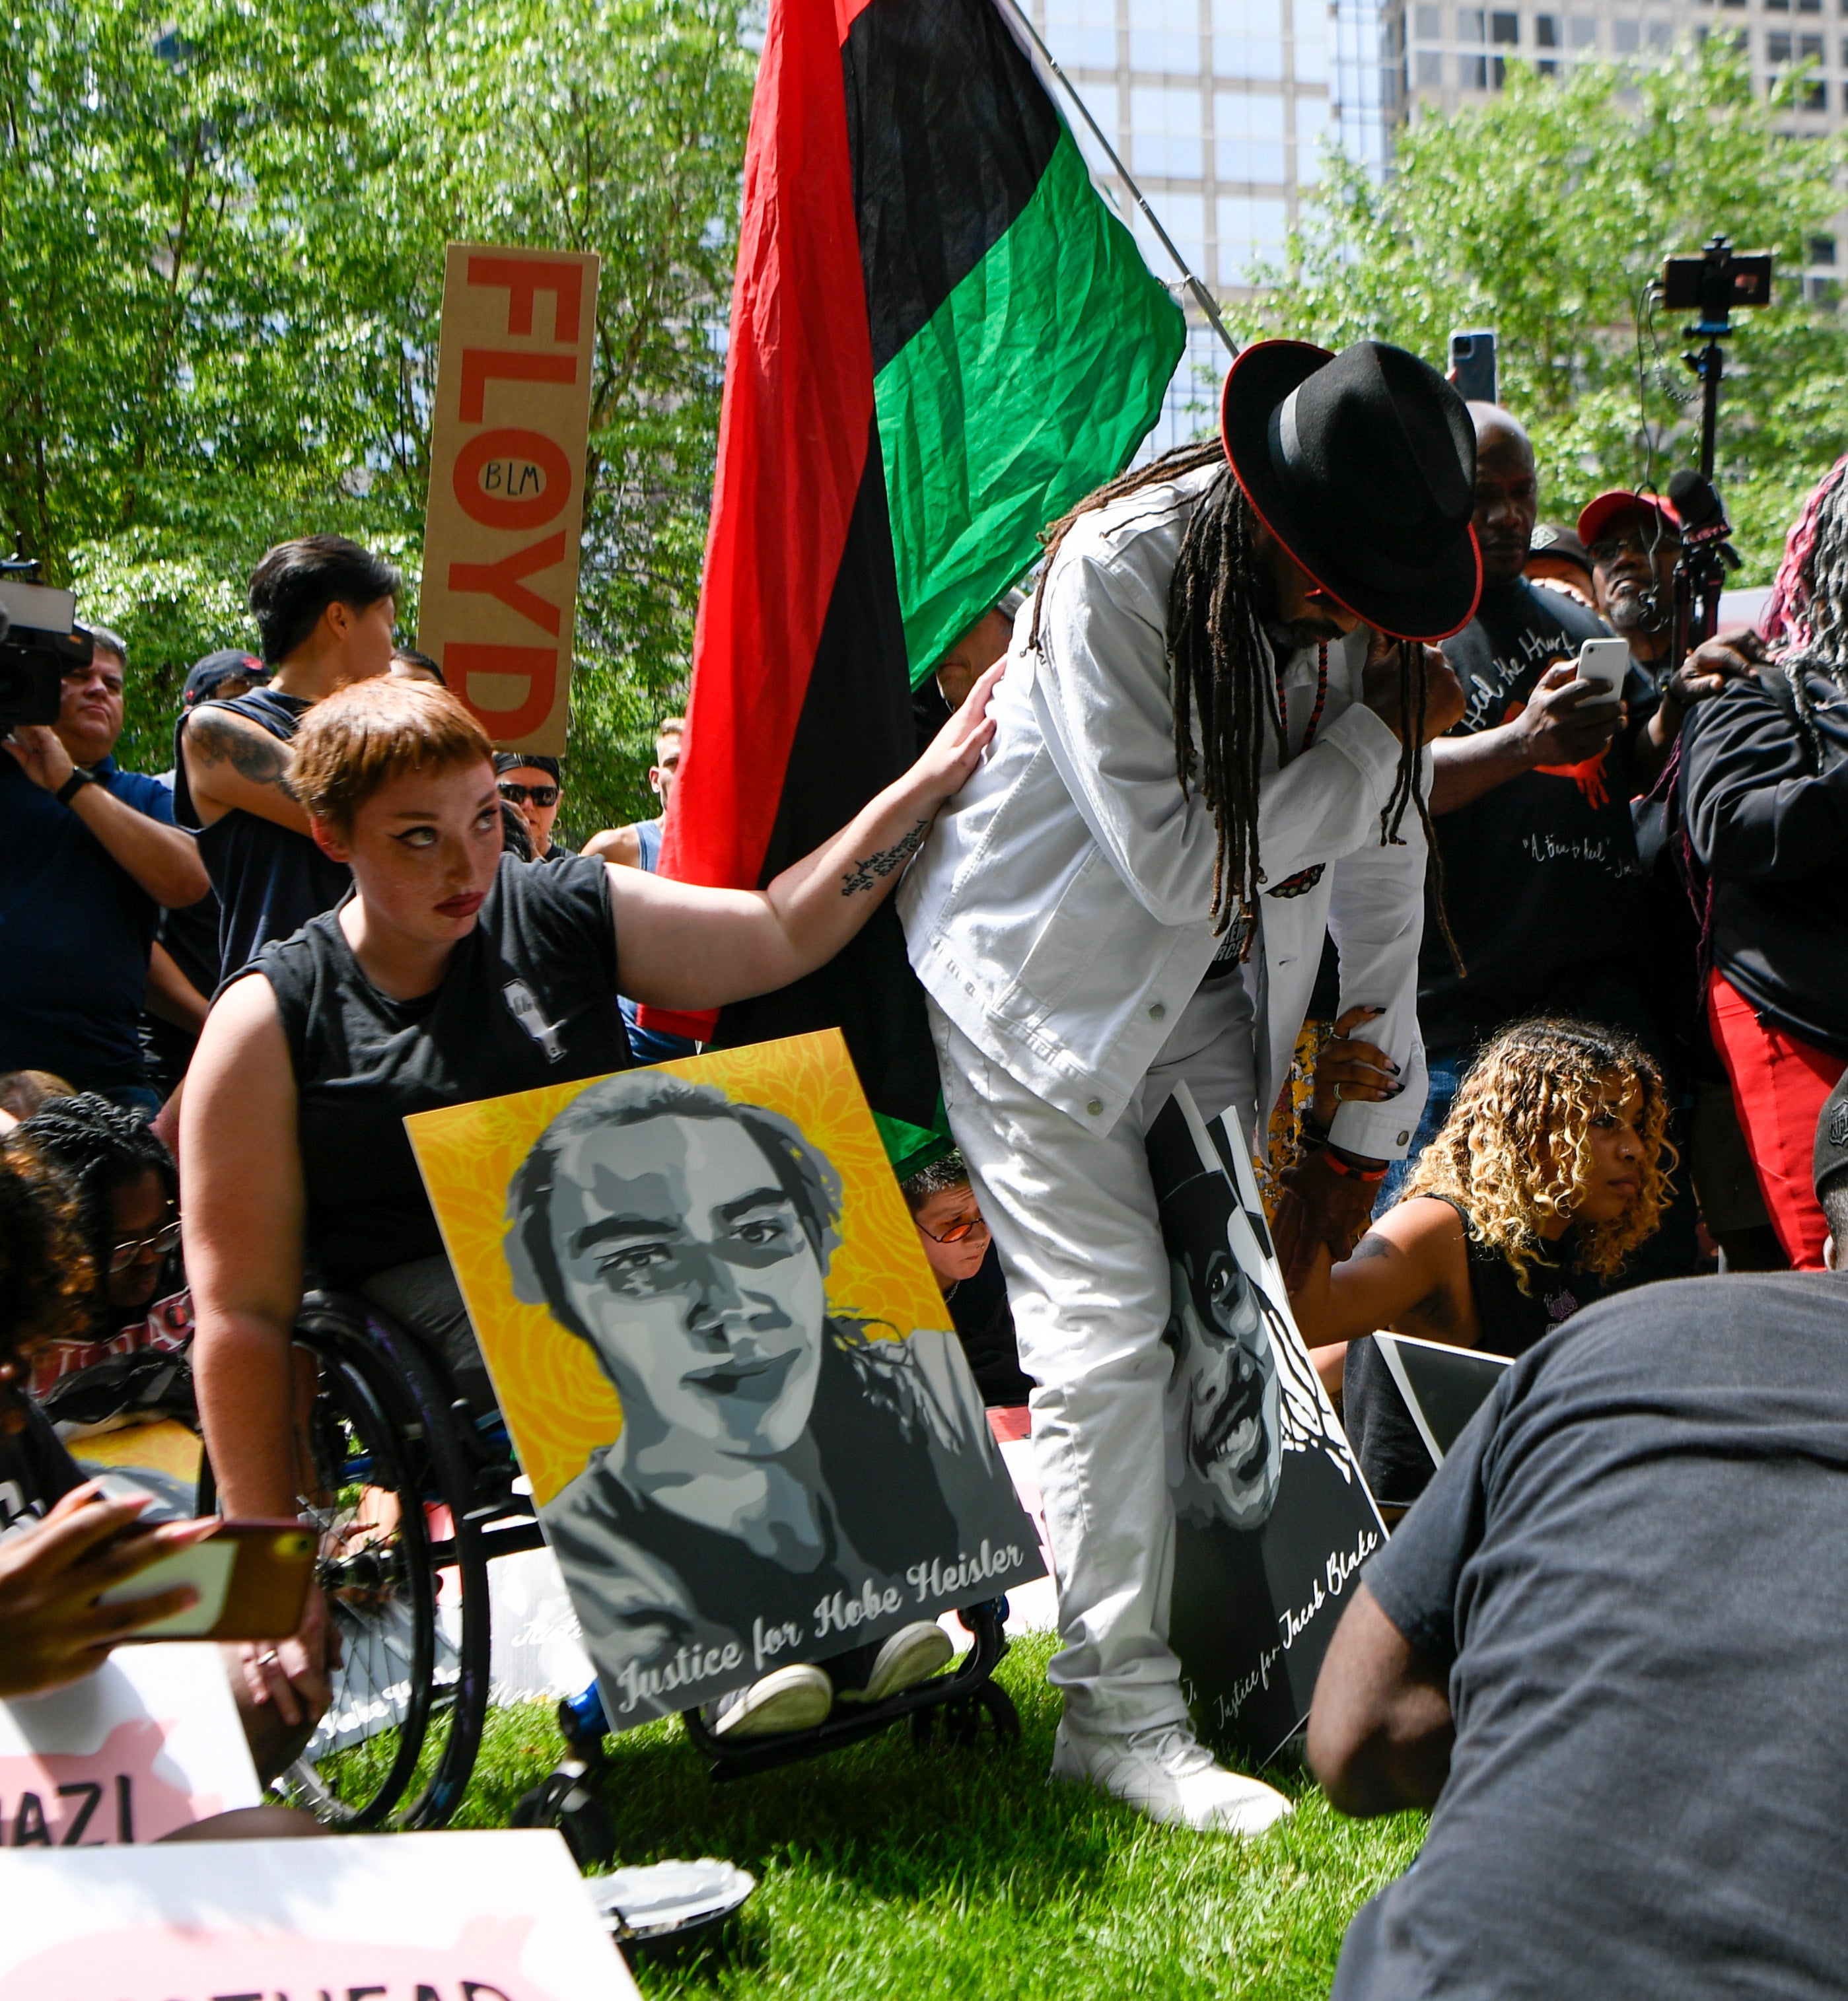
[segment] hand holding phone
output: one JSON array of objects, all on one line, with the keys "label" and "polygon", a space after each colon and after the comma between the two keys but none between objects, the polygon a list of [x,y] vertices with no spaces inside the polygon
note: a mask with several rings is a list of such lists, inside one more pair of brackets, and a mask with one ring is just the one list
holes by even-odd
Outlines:
[{"label": "hand holding phone", "polygon": [[1630,666],[1630,655],[1627,642],[1620,638],[1593,638],[1582,642],[1578,656],[1575,678],[1581,682],[1593,684],[1602,691],[1598,700],[1615,700],[1620,698]]},{"label": "hand holding phone", "polygon": [[134,1629],[190,1609],[197,1593],[190,1583],[175,1583],[129,1603],[102,1604],[102,1596],[127,1579],[144,1577],[163,1559],[199,1537],[204,1525],[183,1522],[144,1530],[136,1525],[150,1497],[108,1500],[89,1482],[61,1498],[41,1522],[0,1540],[0,1700],[34,1694],[64,1686],[90,1674]]},{"label": "hand holding phone", "polygon": [[293,1634],[300,1623],[314,1571],[317,1538],[298,1522],[284,1520],[228,1520],[214,1519],[208,1522],[183,1525],[201,1530],[196,1538],[102,1596],[99,1604],[127,1606],[152,1595],[190,1586],[196,1596],[189,1604],[123,1637],[137,1643],[195,1638],[225,1641],[276,1640]]}]

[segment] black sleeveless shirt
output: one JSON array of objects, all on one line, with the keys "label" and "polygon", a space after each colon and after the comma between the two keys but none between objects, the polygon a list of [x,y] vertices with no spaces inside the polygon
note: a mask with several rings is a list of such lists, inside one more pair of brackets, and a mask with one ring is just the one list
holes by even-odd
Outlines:
[{"label": "black sleeveless shirt", "polygon": [[274,991],[298,1091],[298,1129],[307,1201],[306,1248],[309,1268],[318,1282],[350,1289],[381,1270],[442,1252],[443,1244],[402,1122],[407,1114],[608,1074],[632,1063],[616,996],[616,953],[604,865],[579,858],[542,868],[506,856],[474,930],[458,944],[437,990],[407,1002],[386,997],[365,977],[332,910],[314,918],[291,938],[266,945],[250,970],[266,976]]},{"label": "black sleeveless shirt", "polygon": [[238,808],[225,813],[209,827],[202,827],[188,788],[182,743],[186,720],[211,708],[224,709],[256,724],[282,743],[290,742],[311,703],[262,687],[228,701],[200,703],[181,719],[175,736],[174,813],[178,824],[197,830],[200,852],[220,902],[219,980],[228,980],[239,973],[268,941],[289,937],[311,918],[336,905],[351,887],[348,868],[325,856],[308,837]]},{"label": "black sleeveless shirt", "polygon": [[[1522,1355],[1573,1314],[1607,1294],[1610,1282],[1576,1268],[1572,1258],[1575,1237],[1571,1230],[1552,1248],[1557,1262],[1530,1272],[1531,1293],[1522,1293],[1515,1271],[1499,1251],[1471,1235],[1470,1215],[1460,1202],[1439,1196],[1455,1209],[1463,1225],[1470,1287],[1481,1329],[1476,1351],[1514,1357]],[[1436,1470],[1375,1343],[1365,1337],[1349,1344],[1343,1373],[1343,1422],[1374,1499],[1384,1506],[1409,1505]]]}]

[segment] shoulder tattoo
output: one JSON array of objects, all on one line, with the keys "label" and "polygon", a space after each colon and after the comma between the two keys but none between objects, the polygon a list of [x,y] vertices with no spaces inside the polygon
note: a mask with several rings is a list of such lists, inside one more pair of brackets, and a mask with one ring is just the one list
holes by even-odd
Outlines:
[{"label": "shoulder tattoo", "polygon": [[273,785],[293,797],[287,781],[288,757],[285,746],[265,732],[231,717],[201,711],[188,719],[185,740],[201,761],[208,765],[229,764],[242,778],[253,784]]},{"label": "shoulder tattoo", "polygon": [[921,847],[931,826],[929,819],[921,820],[897,842],[870,857],[856,859],[852,868],[842,876],[844,897],[873,889],[879,882],[903,867]]}]

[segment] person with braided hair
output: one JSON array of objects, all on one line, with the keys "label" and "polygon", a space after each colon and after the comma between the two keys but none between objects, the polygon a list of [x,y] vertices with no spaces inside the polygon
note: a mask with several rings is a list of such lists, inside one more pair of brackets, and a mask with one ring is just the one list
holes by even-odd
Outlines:
[{"label": "person with braided hair", "polygon": [[1707,1019],[1773,1228],[1793,1268],[1820,1271],[1827,1230],[1811,1183],[1809,1151],[1820,1106],[1848,1066],[1848,457],[1843,458],[1811,493],[1791,532],[1763,625],[1770,658],[1753,635],[1733,635],[1700,651],[1731,660],[1733,674],[1721,693],[1691,712],[1681,737],[1681,813],[1700,879]]},{"label": "person with braided hair", "polygon": [[1053,530],[1036,596],[1020,613],[996,701],[994,751],[931,833],[899,894],[912,961],[927,993],[948,1119],[998,1248],[1014,1317],[1060,1589],[1062,1648],[1050,1672],[1065,1697],[1053,1774],[1100,1785],[1158,1820],[1254,1835],[1289,1810],[1281,1794],[1221,1769],[1193,1738],[1168,1630],[1175,1524],[1164,1449],[1170,1283],[1143,1135],[1182,1081],[1208,1119],[1229,1111],[1250,1135],[1284,1083],[1328,931],[1339,948],[1342,1011],[1367,1007],[1377,1084],[1348,1086],[1325,1141],[1286,1173],[1276,1232],[1287,1266],[1325,1241],[1344,1256],[1364,1226],[1387,1159],[1405,1150],[1424,1096],[1415,990],[1427,854],[1425,744],[1460,713],[1460,690],[1429,642],[1460,628],[1475,607],[1480,567],[1470,524],[1475,444],[1465,405],[1434,371],[1399,349],[1363,342],[1340,353],[1282,340],[1246,349],[1226,378],[1220,440],[1174,453],[1093,494]]}]

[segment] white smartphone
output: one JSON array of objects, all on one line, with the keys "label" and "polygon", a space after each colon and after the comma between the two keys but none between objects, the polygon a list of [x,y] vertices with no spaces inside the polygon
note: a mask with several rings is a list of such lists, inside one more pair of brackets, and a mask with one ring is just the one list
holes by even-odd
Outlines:
[{"label": "white smartphone", "polygon": [[1620,696],[1630,664],[1630,652],[1627,642],[1620,638],[1593,638],[1582,642],[1577,663],[1576,677],[1579,680],[1596,684],[1603,691],[1600,699],[1615,699]]}]

